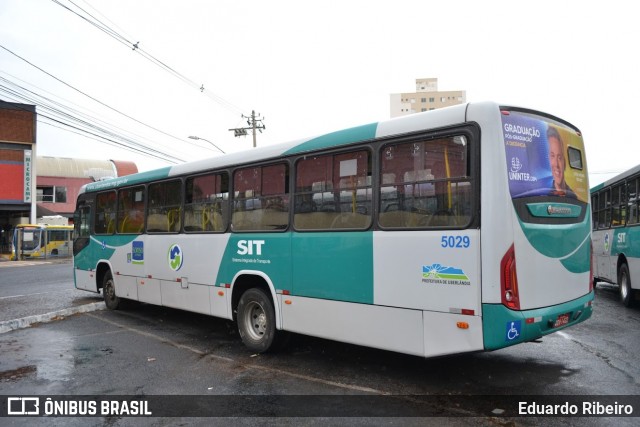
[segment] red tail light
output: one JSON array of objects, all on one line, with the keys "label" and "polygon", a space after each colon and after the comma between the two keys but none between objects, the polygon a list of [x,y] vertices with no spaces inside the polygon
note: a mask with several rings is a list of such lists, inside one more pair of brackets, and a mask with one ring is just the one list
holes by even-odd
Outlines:
[{"label": "red tail light", "polygon": [[516,263],[514,245],[512,245],[502,258],[501,263],[500,277],[501,283],[501,296],[502,304],[508,308],[514,310],[520,310],[520,306],[518,288],[516,268]]}]

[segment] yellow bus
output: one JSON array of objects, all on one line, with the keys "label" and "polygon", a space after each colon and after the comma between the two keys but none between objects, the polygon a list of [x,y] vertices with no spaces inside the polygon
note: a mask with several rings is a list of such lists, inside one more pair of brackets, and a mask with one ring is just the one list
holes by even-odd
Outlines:
[{"label": "yellow bus", "polygon": [[73,226],[65,225],[31,224],[20,224],[15,227],[13,234],[13,238],[11,260],[15,260],[25,258],[43,258],[63,256],[71,256],[71,245]]}]

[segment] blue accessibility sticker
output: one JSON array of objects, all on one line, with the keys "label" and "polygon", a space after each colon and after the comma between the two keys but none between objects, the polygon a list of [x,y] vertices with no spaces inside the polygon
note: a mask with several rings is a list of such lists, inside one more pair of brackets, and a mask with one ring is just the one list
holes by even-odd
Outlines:
[{"label": "blue accessibility sticker", "polygon": [[521,322],[522,321],[519,320],[515,321],[511,321],[507,322],[505,340],[508,341],[512,341],[516,340],[520,337],[521,333]]}]

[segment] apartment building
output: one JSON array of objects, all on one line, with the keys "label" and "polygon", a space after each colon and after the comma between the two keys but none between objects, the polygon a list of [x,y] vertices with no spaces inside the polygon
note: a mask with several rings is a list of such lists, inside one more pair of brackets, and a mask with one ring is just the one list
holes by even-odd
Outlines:
[{"label": "apartment building", "polygon": [[420,79],[416,79],[416,91],[409,93],[398,93],[390,95],[390,117],[396,117],[435,109],[465,103],[466,101],[466,92],[462,90],[448,91],[438,91],[438,78],[424,78]]}]

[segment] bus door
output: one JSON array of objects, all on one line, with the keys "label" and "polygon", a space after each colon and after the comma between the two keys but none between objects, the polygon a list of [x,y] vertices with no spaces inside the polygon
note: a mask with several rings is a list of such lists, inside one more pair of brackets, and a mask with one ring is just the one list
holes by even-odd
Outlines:
[{"label": "bus door", "polygon": [[613,244],[613,234],[610,228],[612,219],[611,216],[611,191],[608,189],[592,196],[592,205],[594,229],[593,240],[594,276],[615,281],[616,267],[614,261],[613,271],[611,267],[611,256]]},{"label": "bus door", "polygon": [[91,224],[93,200],[92,198],[81,196],[78,201],[78,205],[74,214],[73,258],[74,270],[74,280],[76,288],[96,292],[98,292],[95,271],[95,253],[98,251],[96,242],[92,243],[91,236]]}]

